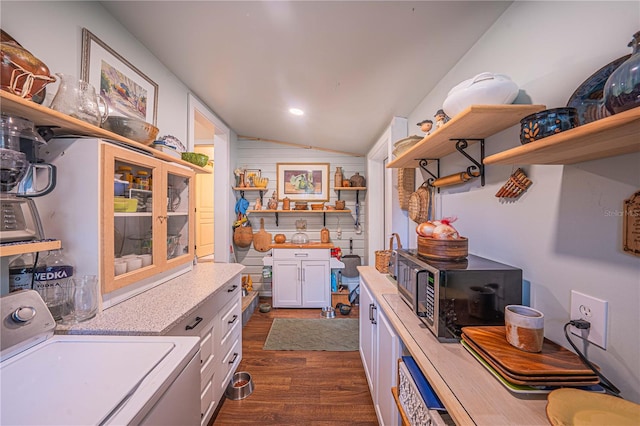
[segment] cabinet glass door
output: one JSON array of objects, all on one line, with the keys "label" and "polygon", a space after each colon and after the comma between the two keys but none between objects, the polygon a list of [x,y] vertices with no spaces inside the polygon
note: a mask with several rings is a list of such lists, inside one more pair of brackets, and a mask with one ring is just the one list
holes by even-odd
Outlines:
[{"label": "cabinet glass door", "polygon": [[189,170],[187,170],[167,164],[166,183],[165,191],[166,195],[166,253],[163,253],[168,261],[179,258],[186,255],[190,255],[194,252],[193,248],[194,224],[190,214],[193,212],[193,201],[189,195],[190,189],[194,184],[193,173]]}]

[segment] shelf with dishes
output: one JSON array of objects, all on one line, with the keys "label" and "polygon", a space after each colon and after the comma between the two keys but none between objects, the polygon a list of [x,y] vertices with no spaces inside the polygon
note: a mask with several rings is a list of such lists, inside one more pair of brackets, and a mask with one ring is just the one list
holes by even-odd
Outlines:
[{"label": "shelf with dishes", "polygon": [[520,164],[571,164],[603,158],[636,152],[640,152],[640,107],[638,107],[573,128],[539,140],[488,156],[484,159],[485,164],[507,165]]},{"label": "shelf with dishes", "polygon": [[546,105],[471,105],[454,117],[444,125],[430,134],[404,152],[388,164],[387,168],[415,168],[420,166],[421,160],[430,160],[439,159],[458,150],[456,142],[464,141],[468,144],[473,144],[519,123],[521,119],[531,114],[545,109]]},{"label": "shelf with dishes", "polygon": [[55,135],[85,136],[106,139],[120,143],[135,150],[143,152],[159,159],[189,167],[198,173],[213,173],[212,169],[198,166],[151,147],[96,126],[25,99],[5,91],[0,91],[1,113],[15,115],[32,121],[36,127],[50,127]]},{"label": "shelf with dishes", "polygon": [[60,249],[61,247],[61,240],[53,240],[42,240],[18,242],[6,243],[0,244],[0,257],[19,255],[26,253],[39,252]]}]

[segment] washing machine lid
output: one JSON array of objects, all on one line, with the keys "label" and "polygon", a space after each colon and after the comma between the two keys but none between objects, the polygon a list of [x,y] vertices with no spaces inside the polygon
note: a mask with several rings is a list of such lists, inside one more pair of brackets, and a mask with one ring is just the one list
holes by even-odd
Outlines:
[{"label": "washing machine lid", "polygon": [[0,424],[77,425],[97,425],[106,421],[124,406],[141,384],[174,348],[175,344],[170,341],[155,341],[151,338],[141,337],[137,340],[126,336],[119,340],[113,336],[56,336],[3,362],[0,368],[1,403]]}]

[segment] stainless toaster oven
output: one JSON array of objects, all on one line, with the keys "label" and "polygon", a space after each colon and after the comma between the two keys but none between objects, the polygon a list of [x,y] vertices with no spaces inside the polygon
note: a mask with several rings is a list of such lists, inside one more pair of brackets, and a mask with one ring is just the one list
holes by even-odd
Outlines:
[{"label": "stainless toaster oven", "polygon": [[522,304],[522,270],[471,254],[463,261],[449,262],[433,261],[418,255],[415,250],[397,250],[397,281],[399,294],[421,320],[435,335],[441,341],[459,341],[462,326],[504,325],[504,307],[510,304]]}]

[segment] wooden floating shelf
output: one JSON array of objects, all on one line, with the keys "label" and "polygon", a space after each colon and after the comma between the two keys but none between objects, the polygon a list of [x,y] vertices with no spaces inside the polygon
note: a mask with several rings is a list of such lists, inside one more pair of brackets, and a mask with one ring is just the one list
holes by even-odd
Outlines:
[{"label": "wooden floating shelf", "polygon": [[0,246],[0,257],[18,255],[26,253],[45,251],[60,249],[61,247],[61,240],[52,240],[50,241],[45,241],[27,242],[16,244],[9,244]]},{"label": "wooden floating shelf", "polygon": [[640,106],[557,134],[486,157],[484,163],[500,165],[527,164],[570,164],[636,152],[640,152]]},{"label": "wooden floating shelf", "polygon": [[14,115],[30,120],[37,126],[52,126],[55,134],[61,136],[95,137],[119,142],[150,154],[154,157],[188,167],[199,173],[210,174],[214,171],[210,168],[201,167],[170,155],[151,147],[96,126],[25,99],[5,91],[0,91],[0,109],[2,113]]},{"label": "wooden floating shelf", "polygon": [[310,210],[312,209],[304,210],[297,210],[293,209],[289,210],[282,210],[265,209],[261,210],[247,210],[247,213],[273,213],[296,214],[308,214],[315,213],[313,214],[325,213],[329,214],[342,213],[351,213],[351,210],[347,209],[339,210]]},{"label": "wooden floating shelf", "polygon": [[362,191],[367,189],[367,187],[336,187],[335,186],[334,191]]},{"label": "wooden floating shelf", "polygon": [[439,159],[456,151],[454,140],[463,139],[469,139],[469,145],[475,143],[474,139],[484,139],[519,123],[521,119],[531,114],[545,109],[546,105],[472,105],[457,115],[443,126],[424,138],[388,164],[387,168],[418,168],[420,159]]}]

